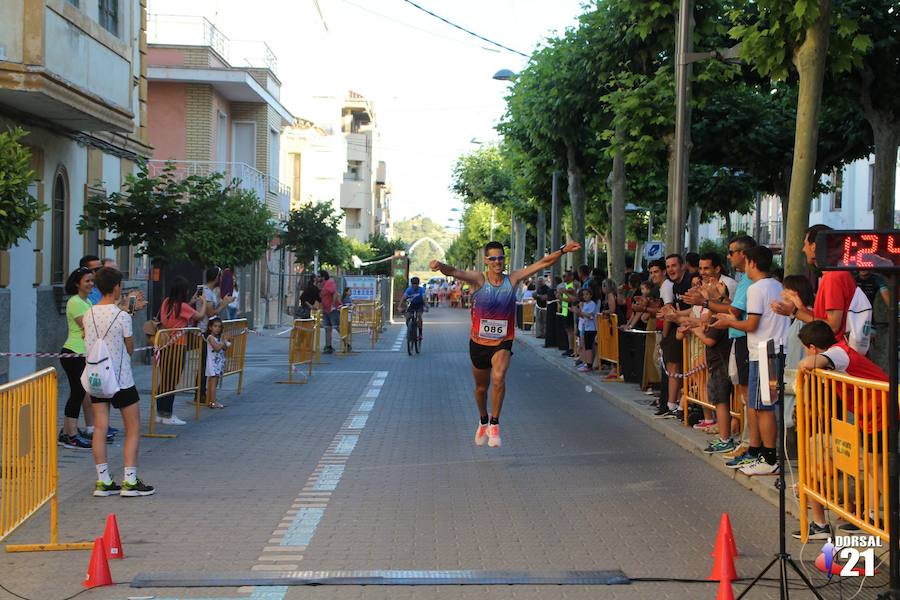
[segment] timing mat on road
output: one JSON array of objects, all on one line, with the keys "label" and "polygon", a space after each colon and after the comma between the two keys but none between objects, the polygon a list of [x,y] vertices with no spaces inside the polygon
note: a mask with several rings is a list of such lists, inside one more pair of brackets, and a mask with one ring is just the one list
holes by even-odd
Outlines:
[{"label": "timing mat on road", "polygon": [[200,572],[183,572],[139,573],[130,584],[134,588],[168,588],[266,586],[327,586],[348,585],[357,586],[368,585],[404,586],[473,585],[627,585],[632,581],[620,570],[583,571],[534,571],[446,570],[350,570],[346,571],[288,571],[216,573]]}]

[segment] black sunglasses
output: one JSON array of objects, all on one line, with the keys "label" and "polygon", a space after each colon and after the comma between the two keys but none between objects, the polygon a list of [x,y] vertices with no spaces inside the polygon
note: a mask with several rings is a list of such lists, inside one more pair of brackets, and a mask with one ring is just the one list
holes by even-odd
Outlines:
[{"label": "black sunglasses", "polygon": [[487,261],[493,262],[497,262],[506,260],[504,255],[499,255],[497,256],[487,256],[485,257]]}]

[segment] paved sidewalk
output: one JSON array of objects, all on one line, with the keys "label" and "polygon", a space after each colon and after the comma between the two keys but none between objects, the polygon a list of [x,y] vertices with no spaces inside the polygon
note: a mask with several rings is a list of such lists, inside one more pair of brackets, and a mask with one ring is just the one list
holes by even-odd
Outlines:
[{"label": "paved sidewalk", "polygon": [[[771,506],[619,409],[575,377],[566,376],[519,340],[515,346],[502,422],[504,448],[475,447],[473,437],[477,418],[467,345],[468,311],[439,309],[427,314],[422,355],[409,357],[402,345],[402,326],[390,326],[374,351],[354,343],[359,351],[348,357],[324,356],[308,385],[275,384],[286,376],[286,337],[252,337],[248,349],[248,374],[243,395],[223,394],[224,411],[204,411],[202,420],[177,429],[175,440],[142,440],[140,474],[160,491],[150,498],[91,498],[94,475],[90,454],[61,451],[61,530],[64,541],[87,539],[99,534],[108,511],[118,514],[126,560],[112,562],[113,581],[128,583],[139,573],[186,572],[275,572],[296,570],[451,569],[544,571],[620,569],[634,578],[707,578],[720,513],[729,510],[741,556],[736,563],[740,576],[756,574],[775,552],[777,518]],[[278,588],[102,588],[83,593],[82,598],[251,598],[255,600],[374,598],[715,598],[716,586],[708,583],[638,582],[624,586],[331,586]],[[56,600],[77,592],[88,560],[88,552],[0,555],[0,583],[31,599]],[[13,544],[46,540],[47,518],[42,513],[9,539]],[[121,478],[120,448],[110,451],[113,472]],[[751,598],[777,598],[771,587],[759,589]],[[803,558],[812,560],[819,546],[807,548]],[[189,418],[187,407],[179,398],[179,415]]]}]

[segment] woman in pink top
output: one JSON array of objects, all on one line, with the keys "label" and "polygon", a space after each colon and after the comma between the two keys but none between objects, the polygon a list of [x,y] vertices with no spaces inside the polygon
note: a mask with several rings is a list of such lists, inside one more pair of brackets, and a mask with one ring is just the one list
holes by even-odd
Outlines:
[{"label": "woman in pink top", "polygon": [[[191,297],[191,286],[184,277],[179,276],[175,279],[167,297],[163,301],[160,310],[160,323],[162,329],[180,329],[193,326],[206,315],[207,304],[202,294]],[[166,372],[161,375],[159,387],[162,392],[179,388],[185,364],[186,338],[181,337],[162,349],[159,357],[160,365],[167,365]],[[158,396],[156,422],[169,425],[183,425],[186,423],[173,413],[175,393]]]}]

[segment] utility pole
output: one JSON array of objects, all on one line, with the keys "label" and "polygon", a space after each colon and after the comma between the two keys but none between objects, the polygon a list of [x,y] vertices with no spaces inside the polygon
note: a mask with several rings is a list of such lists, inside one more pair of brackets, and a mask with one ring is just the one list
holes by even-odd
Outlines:
[{"label": "utility pole", "polygon": [[[552,183],[551,196],[552,200],[551,209],[551,239],[550,248],[551,252],[555,252],[560,246],[560,221],[561,185],[562,173],[559,171],[554,171],[552,178]],[[551,276],[554,278],[559,275],[559,261],[551,267]]]},{"label": "utility pole", "polygon": [[691,119],[690,101],[691,97],[690,77],[692,71],[688,55],[693,50],[693,12],[694,4],[693,0],[680,0],[680,5],[675,57],[676,95],[676,114],[674,160],[675,164],[674,175],[671,182],[674,191],[670,196],[671,204],[668,208],[669,222],[666,252],[671,253],[682,253],[684,248],[684,232],[688,190],[687,181],[691,143],[690,133]]}]

